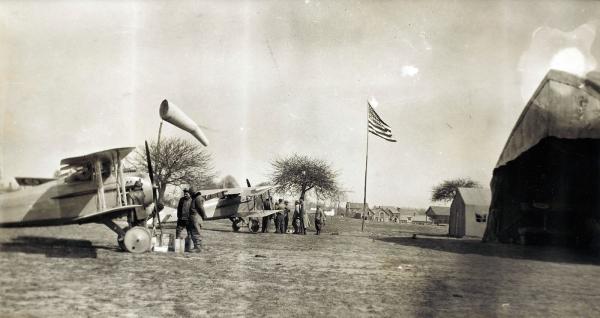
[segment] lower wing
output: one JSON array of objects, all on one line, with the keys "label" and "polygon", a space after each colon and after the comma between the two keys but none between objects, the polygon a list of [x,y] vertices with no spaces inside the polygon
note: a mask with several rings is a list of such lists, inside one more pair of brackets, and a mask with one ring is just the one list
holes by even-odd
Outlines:
[{"label": "lower wing", "polygon": [[80,223],[78,224],[87,223],[94,223],[101,222],[107,219],[113,219],[122,216],[127,215],[128,212],[134,209],[143,206],[139,205],[127,205],[123,206],[86,215],[78,217],[70,221],[73,223]]},{"label": "lower wing", "polygon": [[239,212],[233,217],[241,217],[245,218],[250,217],[265,217],[273,214],[278,212],[282,212],[284,210],[253,210],[255,211],[243,212]]}]

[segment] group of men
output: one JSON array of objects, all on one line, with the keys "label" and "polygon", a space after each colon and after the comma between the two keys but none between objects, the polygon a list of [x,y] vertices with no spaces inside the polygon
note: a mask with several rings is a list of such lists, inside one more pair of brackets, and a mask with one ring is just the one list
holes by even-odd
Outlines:
[{"label": "group of men", "polygon": [[181,239],[181,235],[184,229],[187,231],[187,237],[190,238],[193,243],[194,247],[189,249],[190,252],[196,253],[201,251],[201,246],[202,242],[200,234],[201,221],[201,217],[204,213],[204,200],[200,192],[193,189],[195,188],[190,188],[188,189],[184,189],[184,196],[179,201],[177,211],[177,216],[176,237]]},{"label": "group of men", "polygon": [[[202,241],[200,234],[202,215],[204,215],[204,199],[200,192],[192,188],[182,190],[184,194],[179,201],[177,209],[177,216],[176,237],[181,239],[184,228],[187,232],[187,237],[191,238],[194,246],[188,250],[191,252],[196,253],[201,251]],[[272,216],[263,217],[262,222],[262,232],[268,232],[269,220],[273,216],[276,229],[275,233],[288,233],[289,225],[291,222],[293,229],[293,233],[306,235],[306,230],[310,223],[309,219],[304,207],[304,203],[302,199],[295,202],[293,215],[290,211],[289,202],[279,198],[278,202],[272,205],[273,198],[269,196],[264,201],[263,206],[264,210],[279,210]],[[317,207],[314,220],[316,231],[316,236],[320,234],[325,220],[325,216],[321,208]]]},{"label": "group of men", "polygon": [[[306,230],[310,224],[309,219],[304,207],[303,198],[295,201],[293,214],[292,214],[287,200],[279,199],[278,202],[272,205],[273,198],[269,196],[264,201],[264,210],[279,210],[272,216],[267,216],[262,218],[262,233],[268,232],[269,221],[271,217],[273,217],[275,226],[275,233],[288,233],[290,222],[292,226],[294,234],[299,234],[306,235]],[[321,230],[325,220],[325,216],[321,208],[317,207],[314,222],[315,220],[316,235],[320,235]]]}]

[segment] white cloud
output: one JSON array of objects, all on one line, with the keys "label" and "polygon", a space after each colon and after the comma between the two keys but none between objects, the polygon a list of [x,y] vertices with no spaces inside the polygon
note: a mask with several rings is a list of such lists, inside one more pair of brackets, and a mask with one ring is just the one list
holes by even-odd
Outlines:
[{"label": "white cloud", "polygon": [[593,22],[582,25],[570,32],[564,32],[558,29],[549,27],[540,27],[533,32],[531,42],[529,47],[521,56],[519,63],[519,70],[521,73],[521,93],[523,102],[526,102],[537,87],[542,79],[550,69],[555,69],[565,71],[577,75],[582,76],[596,67],[596,61],[591,52],[591,46],[595,39],[596,31],[596,24]]},{"label": "white cloud", "polygon": [[416,67],[411,65],[406,65],[402,67],[401,72],[403,77],[412,77],[416,75],[419,71],[420,70]]}]

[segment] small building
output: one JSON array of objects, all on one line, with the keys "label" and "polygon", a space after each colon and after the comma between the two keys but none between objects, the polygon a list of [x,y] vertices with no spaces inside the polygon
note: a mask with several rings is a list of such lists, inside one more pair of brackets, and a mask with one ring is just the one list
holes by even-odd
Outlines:
[{"label": "small building", "polygon": [[[351,217],[358,218],[360,219],[363,213],[363,203],[359,203],[347,202],[346,205],[346,209],[345,213],[347,217]],[[368,204],[368,202],[366,206],[367,210],[367,217],[372,217],[372,213],[369,208]]]},{"label": "small building", "polygon": [[390,222],[394,222],[398,223],[399,222],[399,218],[397,212],[397,207],[393,206],[381,206],[381,208],[385,210],[388,216],[388,221]]},{"label": "small building", "polygon": [[382,206],[376,206],[371,210],[373,213],[373,220],[380,222],[388,222],[392,221],[393,216],[391,211],[390,211],[388,207]]},{"label": "small building", "polygon": [[400,223],[401,216],[398,210],[392,210],[391,213],[391,220],[389,221],[396,223]]},{"label": "small building", "polygon": [[430,222],[430,221],[425,215],[422,210],[418,210],[410,208],[397,208],[397,215],[399,223],[413,223],[424,224]]},{"label": "small building", "polygon": [[412,224],[423,225],[432,223],[431,222],[431,220],[427,215],[423,214],[415,214],[412,218]]},{"label": "small building", "polygon": [[449,235],[455,237],[461,237],[465,236],[476,237],[483,237],[486,227],[489,208],[491,200],[491,193],[490,189],[476,188],[458,188],[450,208],[449,227]]},{"label": "small building", "polygon": [[436,206],[430,206],[426,211],[426,215],[431,219],[433,223],[437,225],[442,224],[449,224],[450,211],[450,207]]}]

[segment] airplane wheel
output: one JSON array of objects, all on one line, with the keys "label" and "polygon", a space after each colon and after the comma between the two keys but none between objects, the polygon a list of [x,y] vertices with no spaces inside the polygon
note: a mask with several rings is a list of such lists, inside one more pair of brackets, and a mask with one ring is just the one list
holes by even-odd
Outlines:
[{"label": "airplane wheel", "polygon": [[238,232],[240,229],[239,223],[236,219],[236,221],[232,222],[232,228],[234,232]]},{"label": "airplane wheel", "polygon": [[255,233],[258,232],[259,228],[259,222],[256,220],[252,220],[252,224],[251,225],[250,230]]},{"label": "airplane wheel", "polygon": [[142,253],[146,252],[150,249],[151,245],[151,236],[149,231],[145,228],[136,226],[128,230],[125,234],[123,242],[126,251],[133,253]]}]

